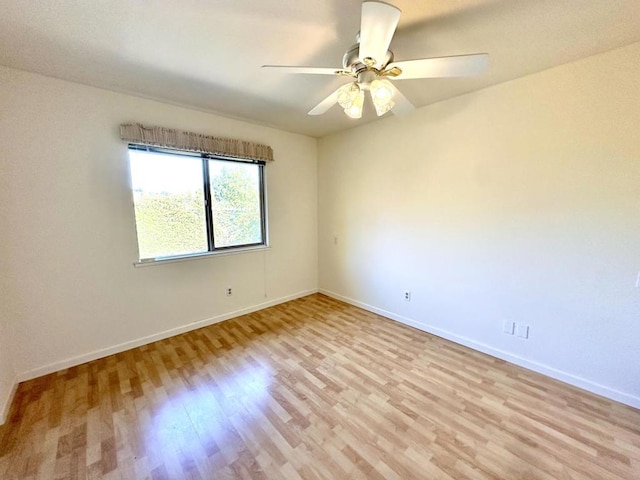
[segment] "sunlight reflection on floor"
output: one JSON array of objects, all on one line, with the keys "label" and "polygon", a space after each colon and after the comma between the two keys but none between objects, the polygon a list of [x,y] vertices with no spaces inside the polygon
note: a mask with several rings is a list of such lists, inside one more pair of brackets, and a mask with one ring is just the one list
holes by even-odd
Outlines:
[{"label": "sunlight reflection on floor", "polygon": [[[194,388],[185,388],[180,392],[172,392],[169,398],[164,391],[156,397],[157,402],[143,440],[147,452],[152,451],[162,458],[170,473],[170,466],[174,465],[177,470],[184,467],[186,463],[204,461],[220,452],[242,443],[240,432],[249,430],[264,420],[262,411],[269,398],[269,392],[273,379],[271,373],[260,364],[244,364],[240,366],[234,366],[230,373],[196,383]],[[180,452],[180,458],[176,458],[176,452]]]}]

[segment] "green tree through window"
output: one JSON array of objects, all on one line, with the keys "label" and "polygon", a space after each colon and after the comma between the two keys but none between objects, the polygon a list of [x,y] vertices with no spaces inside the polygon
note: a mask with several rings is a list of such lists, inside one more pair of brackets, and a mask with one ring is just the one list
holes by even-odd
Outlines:
[{"label": "green tree through window", "polygon": [[[217,245],[224,246],[259,243],[261,238],[260,205],[260,184],[256,169],[246,168],[252,165],[223,165],[216,173],[214,166],[210,166],[214,236]],[[210,163],[217,162],[213,159]]]},{"label": "green tree through window", "polygon": [[265,244],[263,164],[228,160],[182,152],[170,152],[131,146],[130,151],[130,162],[140,260],[145,260],[199,254],[217,250]]}]

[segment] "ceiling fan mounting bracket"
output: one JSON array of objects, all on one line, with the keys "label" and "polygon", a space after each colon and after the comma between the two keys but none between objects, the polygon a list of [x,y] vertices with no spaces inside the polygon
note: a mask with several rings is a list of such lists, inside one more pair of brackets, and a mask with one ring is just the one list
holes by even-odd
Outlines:
[{"label": "ceiling fan mounting bracket", "polygon": [[379,72],[379,75],[383,76],[392,77],[396,77],[402,74],[402,69],[396,66],[395,66],[391,68],[390,69]]},{"label": "ceiling fan mounting bracket", "polygon": [[356,77],[357,75],[353,72],[348,71],[344,70],[336,70],[335,73],[336,75],[341,76],[347,76]]}]

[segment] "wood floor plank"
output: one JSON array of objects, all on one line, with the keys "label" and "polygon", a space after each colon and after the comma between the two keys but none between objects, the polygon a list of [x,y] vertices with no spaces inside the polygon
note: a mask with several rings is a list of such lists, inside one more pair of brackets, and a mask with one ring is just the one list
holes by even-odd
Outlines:
[{"label": "wood floor plank", "polygon": [[578,389],[335,300],[316,294],[19,384],[7,422],[0,430],[0,478],[5,479],[294,479],[433,479],[638,480],[640,476],[640,411]]}]

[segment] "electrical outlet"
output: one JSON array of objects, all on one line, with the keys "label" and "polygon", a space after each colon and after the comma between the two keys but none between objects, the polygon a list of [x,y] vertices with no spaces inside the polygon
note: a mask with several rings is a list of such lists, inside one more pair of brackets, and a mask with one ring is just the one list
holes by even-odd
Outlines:
[{"label": "electrical outlet", "polygon": [[527,325],[521,324],[517,324],[517,336],[524,339],[528,339],[529,335],[529,326]]},{"label": "electrical outlet", "polygon": [[503,328],[503,333],[507,334],[512,335],[514,334],[515,326],[515,322],[511,321],[504,321]]},{"label": "electrical outlet", "polygon": [[408,302],[412,301],[411,300],[411,291],[408,290],[404,292],[404,300]]},{"label": "electrical outlet", "polygon": [[233,291],[231,286],[226,289],[226,296],[232,296]]}]

